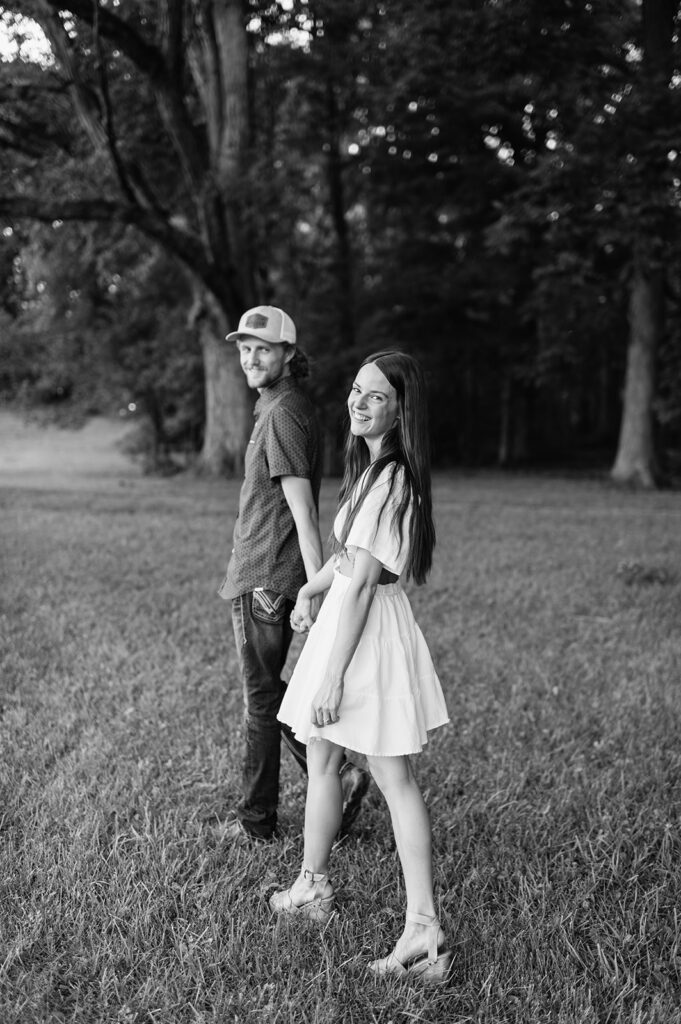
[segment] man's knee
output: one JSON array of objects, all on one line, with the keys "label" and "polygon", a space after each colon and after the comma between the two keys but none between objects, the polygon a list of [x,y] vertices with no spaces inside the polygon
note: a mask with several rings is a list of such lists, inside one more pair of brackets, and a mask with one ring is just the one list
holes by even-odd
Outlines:
[{"label": "man's knee", "polygon": [[259,724],[263,726],[270,725],[280,727],[277,717],[281,701],[272,695],[255,694],[244,691],[244,717],[247,723]]}]

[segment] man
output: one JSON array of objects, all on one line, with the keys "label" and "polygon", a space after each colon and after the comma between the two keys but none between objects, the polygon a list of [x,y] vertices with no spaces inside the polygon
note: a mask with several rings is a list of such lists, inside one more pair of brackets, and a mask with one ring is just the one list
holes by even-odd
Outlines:
[{"label": "man", "polygon": [[[242,314],[237,331],[227,335],[227,339],[236,341],[248,386],[260,393],[255,408],[255,425],[247,448],[232,554],[219,596],[232,601],[232,620],[244,693],[245,754],[242,777],[242,797],[234,819],[223,831],[224,838],[240,842],[270,842],[276,837],[281,735],[302,770],[306,772],[306,749],[276,717],[286,688],[281,675],[292,638],[290,618],[298,589],[320,569],[323,559],[318,518],[318,502],[322,471],[320,433],[312,405],[297,381],[307,375],[307,360],[297,347],[296,328],[291,318],[278,307],[258,306]],[[342,766],[344,815],[341,833],[346,831],[357,816],[369,783],[368,773],[347,761]]]}]

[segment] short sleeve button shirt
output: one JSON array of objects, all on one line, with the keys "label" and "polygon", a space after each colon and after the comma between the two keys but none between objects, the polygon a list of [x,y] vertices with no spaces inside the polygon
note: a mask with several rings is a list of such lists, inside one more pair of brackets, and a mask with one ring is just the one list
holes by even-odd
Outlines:
[{"label": "short sleeve button shirt", "polygon": [[273,590],[293,600],[306,578],[294,520],[280,484],[281,476],[295,476],[309,479],[317,506],[321,479],[321,447],[318,423],[311,402],[292,377],[285,377],[263,390],[255,406],[255,423],[246,454],[244,479],[240,494],[239,511],[234,531],[233,550],[225,579],[219,591],[221,597],[230,599],[260,588]]}]

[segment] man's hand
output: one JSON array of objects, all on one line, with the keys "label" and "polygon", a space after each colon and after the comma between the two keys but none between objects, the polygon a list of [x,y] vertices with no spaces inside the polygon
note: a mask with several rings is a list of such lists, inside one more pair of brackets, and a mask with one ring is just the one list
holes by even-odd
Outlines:
[{"label": "man's hand", "polygon": [[321,603],[321,597],[317,596],[313,598],[309,598],[301,597],[299,592],[295,606],[291,614],[290,621],[292,627],[296,632],[303,633],[308,632],[317,617]]},{"label": "man's hand", "polygon": [[291,627],[294,631],[302,634],[308,632],[312,625],[312,621],[309,616],[302,613],[297,607],[292,612],[290,618],[290,623]]}]

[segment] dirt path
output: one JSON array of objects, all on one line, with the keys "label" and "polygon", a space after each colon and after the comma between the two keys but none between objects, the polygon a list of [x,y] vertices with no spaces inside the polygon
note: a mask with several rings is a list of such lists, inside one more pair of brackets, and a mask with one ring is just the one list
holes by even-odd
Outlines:
[{"label": "dirt path", "polygon": [[140,469],[130,458],[119,451],[116,444],[130,428],[130,423],[99,417],[93,419],[80,430],[67,430],[28,423],[13,413],[0,410],[0,487],[17,487],[74,488],[96,482],[117,485],[121,482],[140,478]]}]

